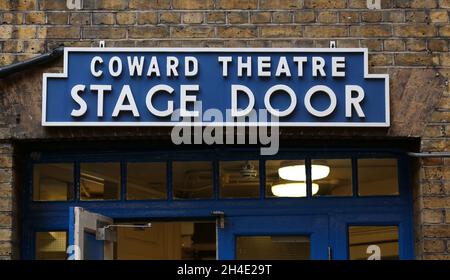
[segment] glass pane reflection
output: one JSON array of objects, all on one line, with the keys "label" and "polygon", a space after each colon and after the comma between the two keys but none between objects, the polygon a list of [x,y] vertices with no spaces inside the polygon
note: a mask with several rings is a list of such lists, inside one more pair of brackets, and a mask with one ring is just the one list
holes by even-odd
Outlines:
[{"label": "glass pane reflection", "polygon": [[146,163],[127,163],[127,182],[126,186],[127,190],[127,200],[139,200],[162,199],[167,199],[167,189],[166,162],[150,162]]},{"label": "glass pane reflection", "polygon": [[[266,197],[306,197],[306,186],[304,181],[306,177],[305,172],[305,160],[268,160],[265,162],[266,176]],[[289,167],[295,167],[301,170],[292,172],[289,169]],[[285,170],[287,174],[280,173],[280,169]],[[300,181],[295,181],[286,179],[286,178],[297,179]],[[292,178],[289,175],[296,177]],[[293,183],[297,183],[294,186]],[[285,177],[284,179],[281,176]]]},{"label": "glass pane reflection", "polygon": [[255,198],[259,197],[260,182],[259,177],[259,161],[223,161],[219,163],[220,169],[220,198]]},{"label": "glass pane reflection", "polygon": [[358,159],[358,192],[360,196],[368,196],[391,195],[399,195],[398,183],[397,159]]},{"label": "glass pane reflection", "polygon": [[114,200],[120,198],[120,163],[82,163],[80,166],[80,200]]},{"label": "glass pane reflection", "polygon": [[236,239],[236,259],[239,260],[306,260],[310,259],[310,238],[307,236],[238,236]]},{"label": "glass pane reflection", "polygon": [[67,233],[63,231],[57,231],[53,232],[36,232],[35,239],[36,237],[35,248],[35,259],[40,260],[62,260],[66,259],[67,237]]},{"label": "glass pane reflection", "polygon": [[[314,183],[318,184],[319,189],[316,196],[351,196],[353,192],[352,191],[352,163],[351,159],[313,159],[312,162],[312,168],[311,172],[312,178]],[[321,174],[321,169],[318,167],[328,168],[329,172]]]},{"label": "glass pane reflection", "polygon": [[194,162],[173,162],[172,166],[173,180],[173,197],[176,199],[209,199],[213,197],[213,169],[212,162],[200,161]]},{"label": "glass pane reflection", "polygon": [[349,255],[351,260],[395,260],[399,259],[398,226],[349,226]]},{"label": "glass pane reflection", "polygon": [[72,163],[55,163],[53,164],[35,164],[33,170],[33,200],[38,201],[65,201],[73,199],[74,187],[73,189],[74,168]]}]

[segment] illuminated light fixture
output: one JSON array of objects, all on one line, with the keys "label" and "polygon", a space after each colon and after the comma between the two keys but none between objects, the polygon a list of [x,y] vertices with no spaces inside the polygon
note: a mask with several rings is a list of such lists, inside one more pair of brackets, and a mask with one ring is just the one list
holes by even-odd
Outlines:
[{"label": "illuminated light fixture", "polygon": [[[290,183],[273,185],[271,189],[273,194],[278,197],[306,197],[307,195],[307,190],[306,183],[301,182],[297,182],[295,183]],[[316,195],[319,190],[319,185],[313,182],[312,187],[312,195]]]},{"label": "illuminated light fixture", "polygon": [[[306,176],[305,165],[293,165],[279,168],[278,171],[279,177],[285,180],[294,181],[301,181],[306,182]],[[311,173],[312,181],[321,179],[325,178],[329,175],[330,171],[330,167],[323,165],[311,165]]]}]

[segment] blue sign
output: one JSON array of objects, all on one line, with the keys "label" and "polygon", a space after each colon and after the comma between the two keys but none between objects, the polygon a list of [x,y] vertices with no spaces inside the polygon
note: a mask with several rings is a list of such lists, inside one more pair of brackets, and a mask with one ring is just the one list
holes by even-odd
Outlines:
[{"label": "blue sign", "polygon": [[153,49],[131,48],[65,48],[63,73],[45,73],[43,79],[42,125],[47,126],[172,126],[188,119],[198,125],[244,125],[264,125],[277,121],[283,126],[376,127],[389,127],[389,76],[382,74],[368,74],[368,49],[221,49],[212,48],[180,49],[160,48]]}]

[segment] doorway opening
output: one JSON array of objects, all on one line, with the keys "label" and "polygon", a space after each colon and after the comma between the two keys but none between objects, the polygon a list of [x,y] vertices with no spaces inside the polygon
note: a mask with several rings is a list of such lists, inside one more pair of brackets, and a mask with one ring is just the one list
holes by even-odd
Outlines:
[{"label": "doorway opening", "polygon": [[216,225],[215,221],[196,220],[198,221],[163,221],[151,222],[151,227],[122,227],[119,225],[130,225],[130,223],[118,223],[114,254],[114,259],[119,260],[216,260]]}]

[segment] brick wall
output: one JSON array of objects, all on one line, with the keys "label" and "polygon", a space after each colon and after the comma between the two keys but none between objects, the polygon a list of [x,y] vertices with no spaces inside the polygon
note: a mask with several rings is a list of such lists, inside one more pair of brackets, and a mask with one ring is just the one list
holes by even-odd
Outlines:
[{"label": "brick wall", "polygon": [[[450,244],[450,158],[434,158],[421,160],[420,183],[420,195],[418,198],[418,204],[416,208],[419,213],[420,223],[420,227],[417,231],[416,237],[420,246],[423,246],[419,252],[424,259],[441,259],[450,260]],[[445,92],[432,113],[423,135],[422,140],[422,150],[431,152],[450,151],[450,92]]]},{"label": "brick wall", "polygon": [[14,242],[15,238],[13,232],[13,196],[14,198],[13,189],[13,174],[12,170],[13,162],[13,149],[11,144],[5,143],[0,143],[0,259],[7,259],[11,258],[13,254]]},{"label": "brick wall", "polygon": [[[83,0],[82,9],[68,9],[66,0],[0,0],[0,66],[11,64],[50,50],[60,45],[71,46],[98,46],[99,40],[105,40],[107,47],[328,47],[330,40],[335,40],[338,47],[367,47],[370,52],[370,71],[391,74],[391,114],[392,126],[388,129],[371,129],[283,130],[283,135],[296,135],[300,138],[354,136],[389,139],[404,137],[420,138],[422,151],[449,151],[450,119],[450,98],[448,80],[450,73],[450,24],[449,20],[450,0],[381,0],[381,9],[368,10],[366,0],[131,0]],[[50,138],[54,139],[132,136],[153,137],[168,137],[164,129],[67,129],[45,129],[40,126],[40,94],[42,73],[61,71],[60,62],[16,74],[0,82],[0,139],[14,140]],[[446,158],[420,159],[415,177],[416,254],[418,258],[450,258],[450,159]],[[13,184],[9,181],[0,184],[0,256],[10,256],[9,239],[11,220],[9,206],[4,189]],[[0,167],[0,179],[10,173],[2,159]]]}]

